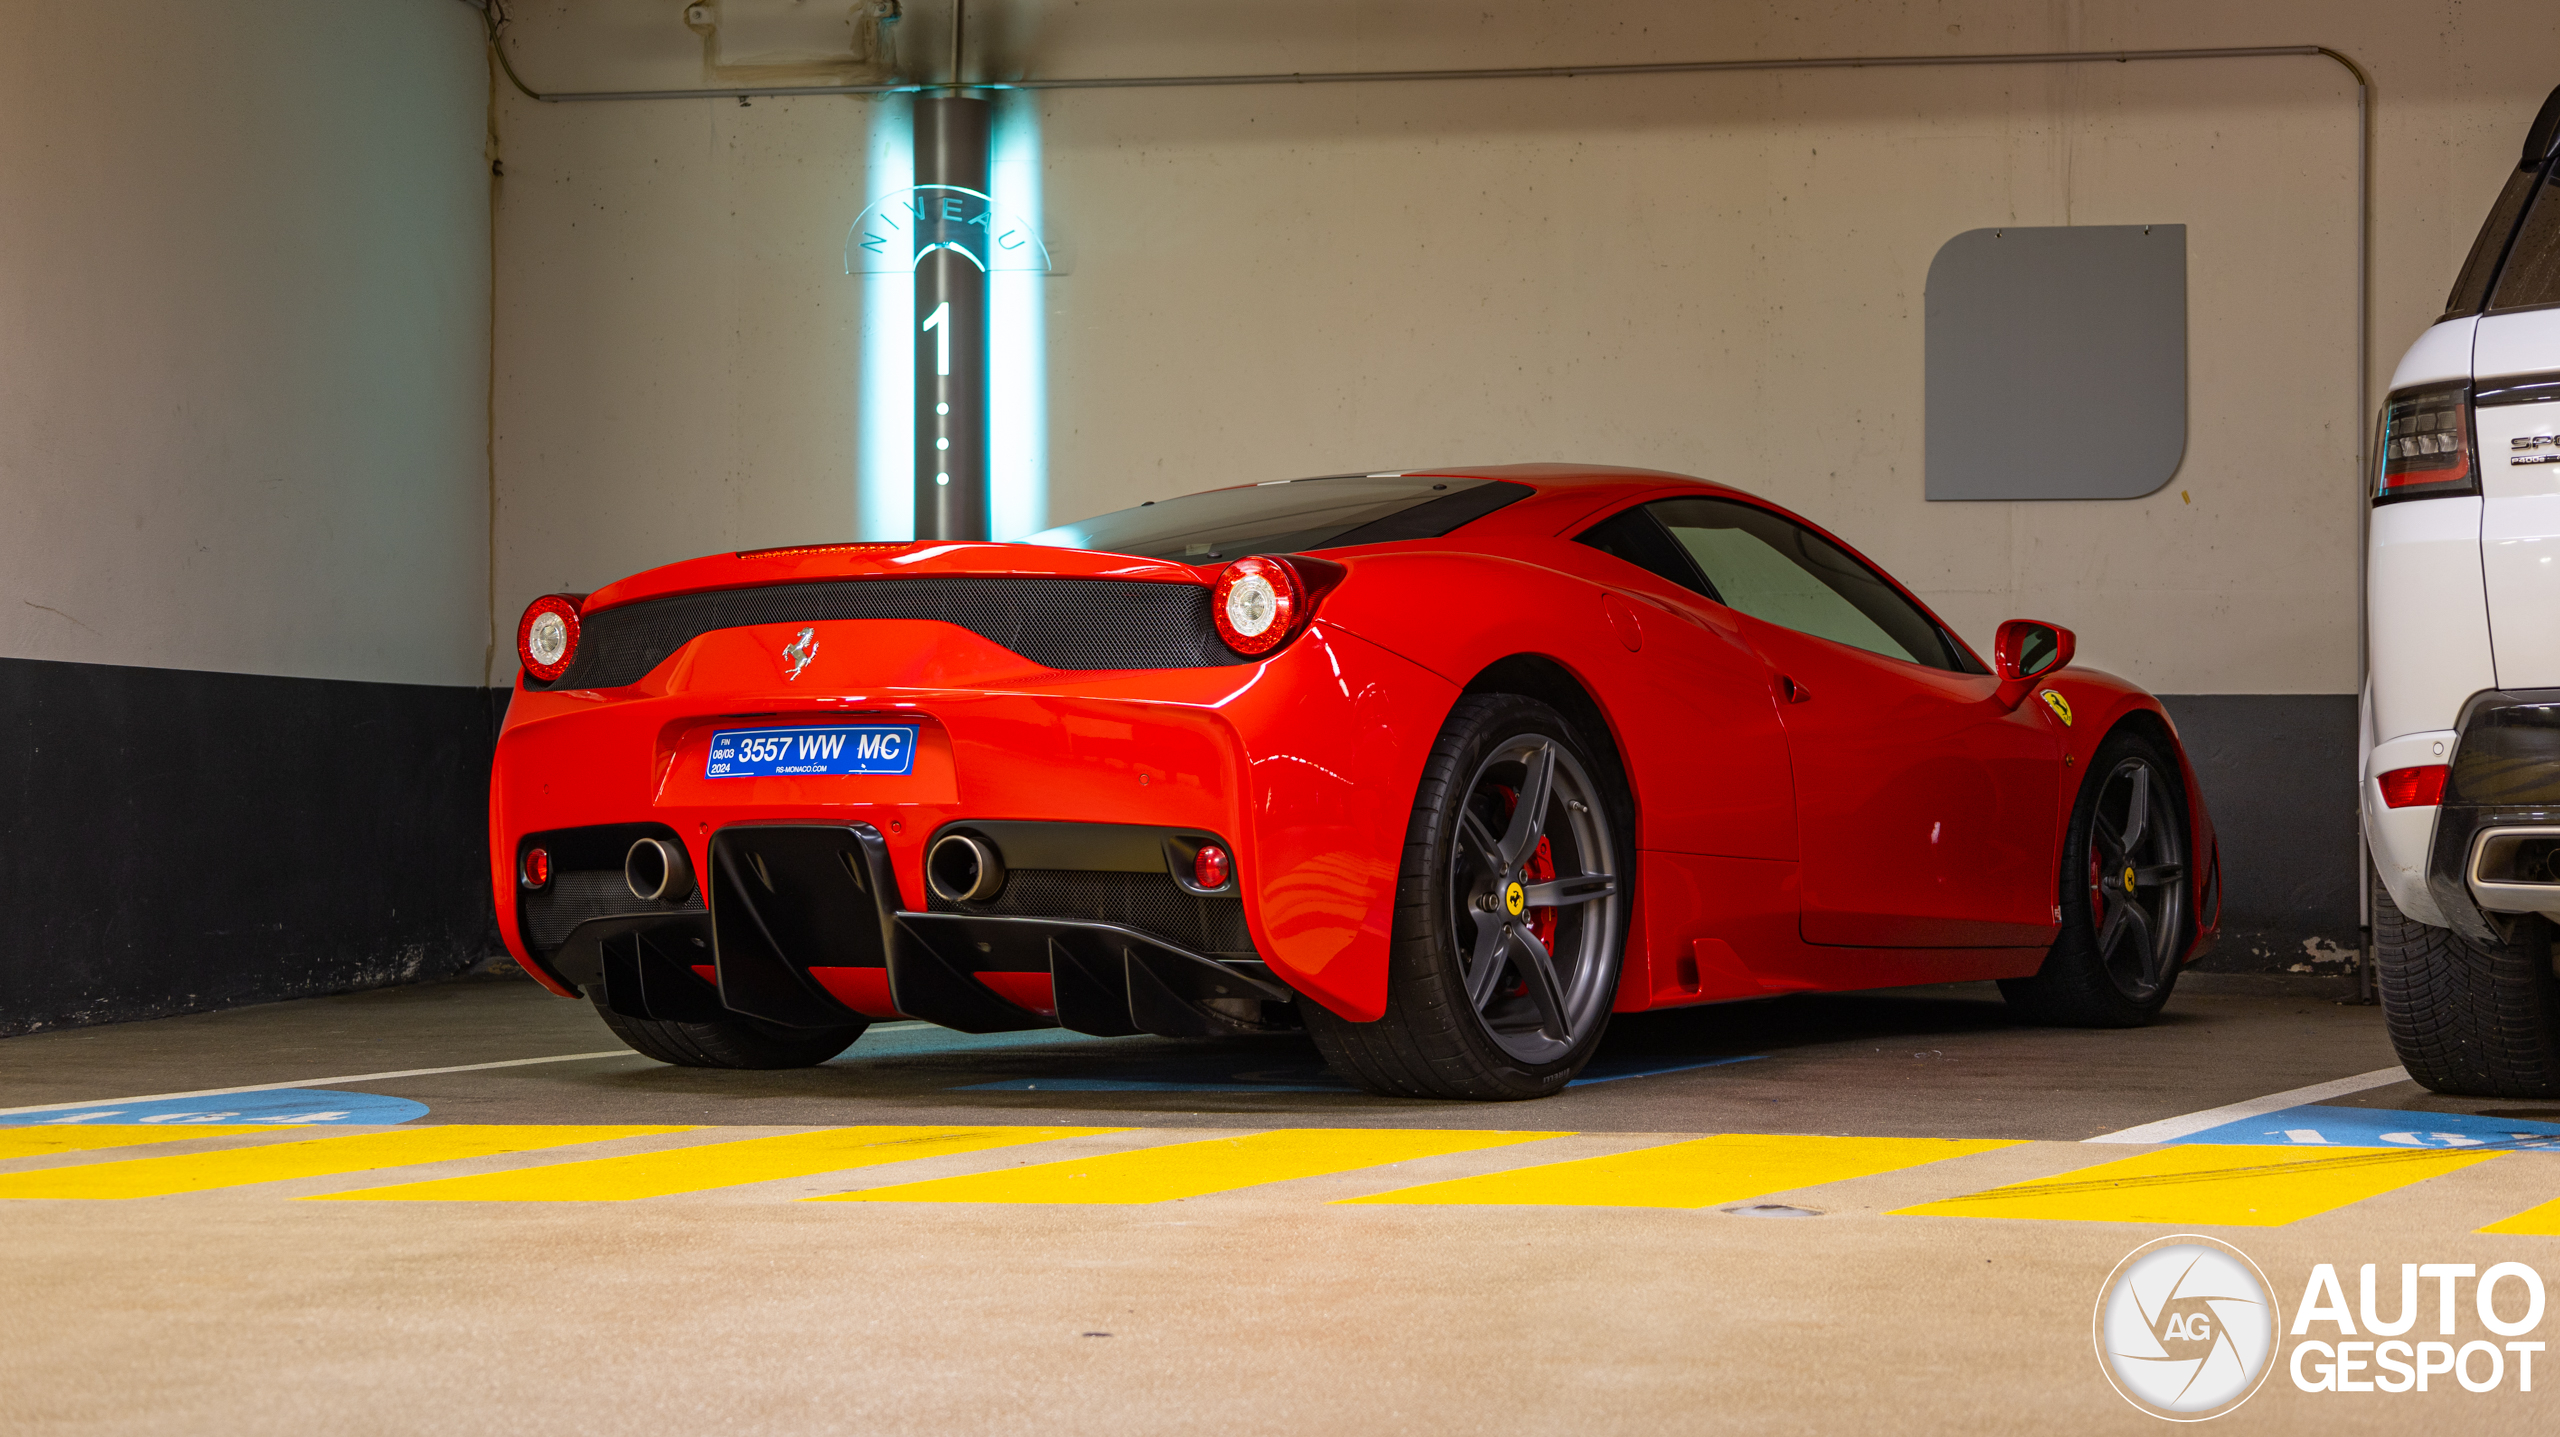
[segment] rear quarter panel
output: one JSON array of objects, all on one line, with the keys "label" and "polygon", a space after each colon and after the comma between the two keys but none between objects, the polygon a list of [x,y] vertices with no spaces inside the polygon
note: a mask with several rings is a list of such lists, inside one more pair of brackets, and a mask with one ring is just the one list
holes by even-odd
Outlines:
[{"label": "rear quarter panel", "polygon": [[1266,958],[1292,986],[1353,1021],[1372,1021],[1384,1014],[1398,875],[1415,795],[1428,754],[1460,691],[1459,686],[1321,617],[1221,709],[1242,751],[1246,834],[1240,858],[1248,920],[1267,945]]},{"label": "rear quarter panel", "polygon": [[[1610,731],[1601,737],[1614,747],[1634,794],[1637,848],[1764,859],[1795,858],[1792,776],[1764,665],[1733,633],[1684,618],[1662,581],[1585,546],[1548,539],[1518,541],[1504,557],[1460,552],[1383,553],[1363,558],[1322,611],[1327,622],[1391,650],[1461,688],[1502,659],[1530,654],[1554,661],[1591,694]],[[1632,650],[1606,607],[1613,594],[1634,613],[1637,648]]]},{"label": "rear quarter panel", "polygon": [[1590,695],[1608,732],[1588,737],[1613,748],[1632,792],[1635,850],[1620,866],[1632,890],[1626,965],[1617,1006],[1621,1010],[1758,993],[1728,946],[1698,950],[1699,934],[1715,933],[1754,952],[1795,944],[1796,835],[1790,762],[1764,666],[1732,630],[1664,581],[1591,548],[1547,537],[1507,536],[1502,556],[1460,552],[1382,552],[1351,559],[1352,574],[1322,607],[1324,626],[1371,641],[1439,677],[1448,690],[1436,713],[1415,712],[1421,741],[1391,802],[1409,812],[1423,757],[1460,691],[1501,660],[1528,654],[1554,662]]}]

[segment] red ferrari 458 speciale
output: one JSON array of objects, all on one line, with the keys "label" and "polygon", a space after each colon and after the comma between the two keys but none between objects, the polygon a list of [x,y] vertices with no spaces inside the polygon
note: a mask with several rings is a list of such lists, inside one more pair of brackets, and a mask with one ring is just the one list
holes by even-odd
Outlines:
[{"label": "red ferrari 458 speciale", "polygon": [[1056,1025],[1089,1034],[1225,1035],[1305,1027],[1342,1075],[1380,1094],[1495,1099],[1554,1093],[1590,1058],[1612,1012],[1920,982],[1993,979],[2026,1017],[2080,1026],[2144,1023],[2218,931],[2218,851],[2195,776],[2157,699],[2121,679],[2072,666],[2072,634],[2032,620],[2003,624],[1990,666],[1888,575],[1821,530],[1750,494],[1666,472],[1537,465],[1312,478],[1171,497],[1010,542],[847,543],[714,555],[530,606],[517,632],[522,672],[498,747],[490,800],[493,874],[508,949],[556,993],[587,996],[631,1048],[671,1063],[729,1068],[813,1065],[844,1051],[869,1021],[907,1015],[975,1033]]}]

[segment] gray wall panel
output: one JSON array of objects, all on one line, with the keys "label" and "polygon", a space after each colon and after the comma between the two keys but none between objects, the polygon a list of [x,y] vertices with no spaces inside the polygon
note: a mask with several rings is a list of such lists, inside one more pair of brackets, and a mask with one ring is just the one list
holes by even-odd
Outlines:
[{"label": "gray wall panel", "polygon": [[1930,265],[1925,302],[1925,491],[1930,500],[2138,499],[2168,484],[2184,457],[2187,422],[2186,226],[2152,225],[1975,228],[1945,242]]}]

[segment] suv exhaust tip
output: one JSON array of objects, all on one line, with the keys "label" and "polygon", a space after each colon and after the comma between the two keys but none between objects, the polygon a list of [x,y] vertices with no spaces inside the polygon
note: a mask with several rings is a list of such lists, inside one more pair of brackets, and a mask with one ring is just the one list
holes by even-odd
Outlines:
[{"label": "suv exhaust tip", "polygon": [[2483,910],[2494,913],[2542,912],[2560,914],[2560,827],[2500,827],[2486,829],[2474,839],[2466,875],[2471,895]]}]

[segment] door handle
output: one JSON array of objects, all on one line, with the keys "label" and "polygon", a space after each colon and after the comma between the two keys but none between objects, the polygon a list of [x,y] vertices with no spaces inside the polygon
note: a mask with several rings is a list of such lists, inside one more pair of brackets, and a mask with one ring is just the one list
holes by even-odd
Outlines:
[{"label": "door handle", "polygon": [[1777,682],[1781,696],[1787,703],[1803,703],[1809,701],[1811,696],[1810,691],[1790,676],[1780,675]]}]

